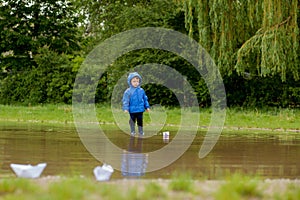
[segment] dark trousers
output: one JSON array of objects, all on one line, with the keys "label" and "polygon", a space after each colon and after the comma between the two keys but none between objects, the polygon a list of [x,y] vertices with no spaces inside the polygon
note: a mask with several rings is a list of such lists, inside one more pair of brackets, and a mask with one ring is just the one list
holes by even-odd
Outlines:
[{"label": "dark trousers", "polygon": [[130,118],[129,122],[131,130],[131,132],[135,132],[135,124],[137,121],[137,124],[139,128],[139,132],[142,132],[143,122],[143,112],[139,112],[137,113],[130,113]]}]

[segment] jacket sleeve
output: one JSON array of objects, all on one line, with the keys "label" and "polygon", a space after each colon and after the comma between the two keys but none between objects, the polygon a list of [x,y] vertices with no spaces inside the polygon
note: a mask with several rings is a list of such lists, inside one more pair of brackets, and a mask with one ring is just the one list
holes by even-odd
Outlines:
[{"label": "jacket sleeve", "polygon": [[125,110],[129,111],[129,103],[130,99],[129,90],[126,90],[123,95],[122,102],[122,109]]},{"label": "jacket sleeve", "polygon": [[145,92],[144,93],[143,97],[144,101],[144,106],[146,109],[150,108],[149,101],[148,103],[148,98]]}]

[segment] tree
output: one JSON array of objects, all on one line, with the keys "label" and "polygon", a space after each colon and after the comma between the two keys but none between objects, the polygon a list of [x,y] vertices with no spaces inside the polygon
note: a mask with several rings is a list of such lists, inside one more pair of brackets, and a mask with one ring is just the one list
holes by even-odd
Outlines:
[{"label": "tree", "polygon": [[0,43],[1,65],[4,70],[22,70],[35,64],[33,58],[35,54],[37,54],[39,48],[46,46],[48,46],[50,50],[56,51],[58,53],[70,53],[79,49],[80,34],[78,34],[78,27],[79,19],[76,15],[75,7],[67,0],[33,0],[6,0],[1,2],[0,7]]},{"label": "tree", "polygon": [[72,94],[72,85],[74,81],[76,72],[74,66],[79,64],[80,60],[78,55],[86,53],[82,50],[85,44],[82,28],[79,26],[82,18],[77,12],[77,9],[70,0],[5,0],[0,2],[0,65],[1,69],[0,84],[0,103],[10,104],[15,103],[24,103],[28,104],[43,103],[55,103],[59,102],[70,103]]},{"label": "tree", "polygon": [[282,81],[286,81],[287,73],[291,73],[296,81],[299,79],[299,21],[297,21],[299,10],[298,0],[263,0],[265,1],[253,0],[244,1],[236,0],[216,0],[208,1],[186,0],[178,0],[182,5],[185,11],[185,23],[190,36],[197,38],[202,46],[207,49],[218,65],[223,74],[229,74],[235,71],[241,74],[247,73],[253,76],[272,76],[280,74]]},{"label": "tree", "polygon": [[[167,0],[159,0],[147,1],[142,1],[120,1],[112,3],[108,3],[105,1],[97,2],[91,1],[89,9],[93,12],[89,15],[92,28],[90,30],[90,34],[99,36],[99,40],[101,41],[121,32],[137,28],[146,27],[163,27],[173,29],[180,32],[187,33],[184,27],[184,13],[174,2]],[[112,64],[107,70],[105,75],[103,75],[98,86],[97,94],[107,91],[107,98],[104,100],[110,100],[115,85],[119,79],[131,69],[137,66],[149,63],[158,63],[173,67],[189,79],[194,87],[197,88],[197,93],[206,93],[201,98],[201,102],[206,105],[209,100],[206,87],[204,87],[205,83],[195,71],[195,69],[180,57],[172,53],[161,50],[149,49],[141,49],[123,55]],[[156,84],[148,84],[144,86],[149,96],[151,96],[150,101],[151,104],[174,105],[179,104],[174,94],[167,88],[163,87],[158,83]],[[103,15],[94,15],[98,11]],[[103,100],[97,97],[96,95],[96,101]],[[120,102],[120,99],[116,99],[115,102]],[[199,85],[200,81],[202,85],[201,89]],[[103,97],[103,94],[98,96]]]}]

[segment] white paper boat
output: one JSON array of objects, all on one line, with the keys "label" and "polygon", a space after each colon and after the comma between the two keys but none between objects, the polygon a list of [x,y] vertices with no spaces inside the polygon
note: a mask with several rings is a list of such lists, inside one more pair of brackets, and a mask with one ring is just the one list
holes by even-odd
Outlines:
[{"label": "white paper boat", "polygon": [[29,164],[28,165],[20,164],[10,164],[10,165],[12,169],[18,177],[27,178],[38,178],[41,174],[47,165],[46,163],[40,163],[40,164],[33,166]]},{"label": "white paper boat", "polygon": [[93,171],[96,179],[98,181],[107,181],[109,180],[111,175],[114,171],[114,169],[109,165],[105,164],[104,163],[102,167],[99,166],[95,167]]},{"label": "white paper boat", "polygon": [[163,132],[163,139],[164,143],[168,143],[169,141],[169,131],[165,131],[167,132]]}]

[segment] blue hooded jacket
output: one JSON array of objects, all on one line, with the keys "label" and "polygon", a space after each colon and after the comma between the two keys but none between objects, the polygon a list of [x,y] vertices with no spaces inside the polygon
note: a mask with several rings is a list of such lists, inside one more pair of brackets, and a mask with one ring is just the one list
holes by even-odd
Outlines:
[{"label": "blue hooded jacket", "polygon": [[[147,109],[150,108],[149,101],[148,103],[148,98],[146,95],[144,90],[140,87],[142,80],[141,76],[136,72],[132,72],[134,73],[130,73],[127,80],[129,87],[127,90],[125,90],[122,101],[123,105],[123,110],[127,110],[129,113],[133,113],[144,112],[146,108]],[[131,85],[131,79],[135,77],[137,77],[140,79],[140,83],[139,84],[136,88]]]}]

